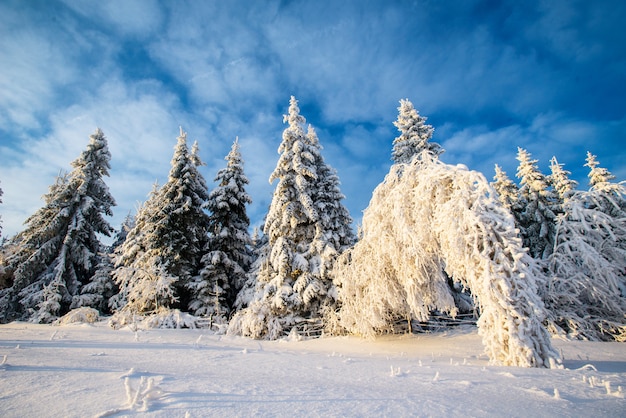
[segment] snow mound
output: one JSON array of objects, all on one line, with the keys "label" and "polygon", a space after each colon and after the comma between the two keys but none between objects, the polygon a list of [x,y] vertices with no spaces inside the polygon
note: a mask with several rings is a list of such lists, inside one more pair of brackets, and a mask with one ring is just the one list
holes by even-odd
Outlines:
[{"label": "snow mound", "polygon": [[54,322],[55,325],[62,325],[74,323],[84,323],[93,324],[101,320],[98,310],[88,307],[83,307],[74,309],[69,312]]},{"label": "snow mound", "polygon": [[177,309],[171,309],[161,308],[153,313],[145,316],[139,315],[129,311],[122,311],[118,312],[111,317],[108,325],[115,329],[119,329],[127,326],[133,329],[174,329],[189,328],[191,329],[211,327],[211,322],[206,320],[205,318],[197,317]]}]

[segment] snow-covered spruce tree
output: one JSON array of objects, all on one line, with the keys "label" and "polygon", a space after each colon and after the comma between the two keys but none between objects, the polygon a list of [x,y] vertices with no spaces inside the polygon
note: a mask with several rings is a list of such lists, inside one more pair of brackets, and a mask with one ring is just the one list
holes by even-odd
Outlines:
[{"label": "snow-covered spruce tree", "polygon": [[113,297],[119,293],[119,289],[113,278],[113,253],[119,246],[123,244],[129,232],[133,227],[135,222],[134,217],[128,214],[124,220],[120,228],[115,235],[111,245],[103,249],[99,256],[99,260],[94,275],[85,286],[83,286],[79,295],[74,296],[71,308],[89,307],[95,309],[101,314],[109,314],[113,311],[112,306],[117,307],[116,303],[111,303]]},{"label": "snow-covered spruce tree", "polygon": [[563,205],[563,212],[558,219],[554,253],[549,258],[550,277],[544,297],[546,304],[550,311],[550,324],[554,332],[564,332],[573,337],[596,340],[614,339],[620,341],[626,341],[626,260],[626,219],[625,204],[626,189],[623,184],[610,182],[615,178],[605,169],[600,169],[594,155],[587,155],[587,165],[591,170],[589,174],[591,190],[574,193]]},{"label": "snow-covered spruce tree", "polygon": [[[2,219],[0,215],[0,290],[7,287],[7,279],[5,271],[5,259],[9,249],[5,249],[4,241],[6,241],[2,239]],[[2,202],[2,196],[3,192],[0,187],[0,205]]]},{"label": "snow-covered spruce tree", "polygon": [[626,200],[624,197],[624,182],[614,183],[615,177],[610,171],[603,167],[599,167],[599,163],[596,156],[588,152],[585,166],[591,170],[588,174],[590,191],[597,192],[595,195],[598,201],[595,204],[598,209],[612,216],[620,218],[626,216]]},{"label": "snow-covered spruce tree", "polygon": [[[2,218],[0,215],[0,238],[2,238]],[[0,205],[2,202],[2,198],[3,192],[1,188],[0,189]]]},{"label": "snow-covered spruce tree", "polygon": [[[58,216],[64,202],[68,200],[67,173],[60,173],[55,179],[54,183],[49,188],[48,193],[42,196],[45,205],[25,221],[26,226],[25,230],[12,237],[3,247],[3,254],[4,280],[8,289],[3,291],[0,295],[0,318],[5,321],[25,316],[19,304],[19,292],[23,287],[19,283],[14,287],[14,272],[20,265],[28,260],[31,255],[36,254],[30,262],[43,262],[43,254],[37,254],[35,250],[40,246],[38,242],[42,239],[48,240],[52,239],[59,240],[57,235],[62,232],[60,228],[63,224]],[[28,245],[29,241],[35,244]],[[39,268],[43,268],[40,263]]]},{"label": "snow-covered spruce tree", "polygon": [[571,172],[564,169],[562,164],[559,163],[554,155],[550,161],[550,167],[551,173],[548,179],[549,182],[552,186],[556,195],[559,205],[562,205],[570,199],[575,192],[578,185],[575,180],[570,179]]},{"label": "snow-covered spruce tree", "polygon": [[242,287],[247,272],[252,262],[251,239],[248,230],[250,223],[246,207],[252,200],[244,188],[249,182],[244,173],[244,163],[241,156],[238,140],[236,138],[229,153],[226,157],[227,167],[218,171],[215,180],[219,185],[210,192],[206,207],[209,211],[208,227],[210,235],[202,261],[202,270],[189,284],[192,297],[189,307],[191,312],[198,316],[211,316],[215,322],[226,323],[234,305],[237,294]]},{"label": "snow-covered spruce tree", "polygon": [[246,275],[236,298],[234,306],[234,311],[239,311],[247,307],[253,301],[257,284],[257,279],[261,270],[268,259],[270,249],[267,237],[260,228],[255,227],[252,234],[251,239],[252,257],[253,261]]},{"label": "snow-covered spruce tree", "polygon": [[503,206],[511,211],[513,215],[519,214],[521,210],[525,205],[520,199],[520,191],[516,184],[509,178],[504,170],[497,164],[495,166],[495,174],[491,185],[497,193],[498,200]]},{"label": "snow-covered spruce tree", "polygon": [[181,129],[172,160],[168,180],[161,188],[153,190],[148,200],[138,212],[135,226],[128,234],[126,241],[116,250],[114,278],[120,289],[120,294],[115,299],[115,304],[123,305],[117,316],[121,324],[129,314],[147,315],[163,309],[181,308],[185,310],[190,297],[188,291],[189,281],[199,272],[201,256],[207,239],[208,214],[203,210],[209,195],[206,184],[197,167],[197,156],[192,158],[187,148],[186,135]]},{"label": "snow-covered spruce tree", "polygon": [[430,142],[434,131],[433,127],[425,123],[428,118],[420,116],[409,99],[402,99],[398,108],[399,113],[397,120],[394,124],[400,132],[399,136],[395,138],[393,142],[392,159],[394,163],[409,163],[413,157],[421,155],[422,151],[426,149],[431,155],[438,156],[444,151],[440,145],[434,142]]},{"label": "snow-covered spruce tree", "polygon": [[127,237],[129,233],[135,226],[136,220],[136,216],[130,214],[130,211],[123,221],[120,227],[117,231],[108,252],[112,253],[125,242]]},{"label": "snow-covered spruce tree", "polygon": [[81,288],[80,294],[74,296],[70,308],[73,309],[83,307],[89,307],[98,310],[100,314],[107,314],[111,313],[109,306],[109,301],[114,295],[118,293],[118,289],[112,277],[113,264],[109,253],[103,252],[99,254],[98,261],[93,275],[90,279],[88,283]]},{"label": "snow-covered spruce tree", "polygon": [[147,253],[152,252],[154,248],[152,244],[156,241],[152,240],[153,228],[152,223],[158,212],[157,208],[159,197],[158,197],[160,186],[155,181],[147,200],[142,204],[132,222],[132,228],[127,232],[123,242],[112,251],[112,259],[114,266],[112,274],[114,281],[118,286],[119,292],[109,299],[109,307],[114,312],[121,312],[124,307],[127,311],[142,312],[141,304],[134,306],[135,298],[132,299],[133,304],[127,306],[129,301],[127,296],[134,281],[136,270],[146,270]]},{"label": "snow-covered spruce tree", "polygon": [[179,282],[176,289],[182,299],[182,305],[186,310],[187,300],[185,293],[185,286],[193,276],[197,274],[207,238],[207,231],[208,215],[204,209],[208,198],[208,189],[205,179],[198,170],[200,161],[197,153],[189,153],[186,144],[186,134],[181,130],[175,150],[167,183],[162,187],[160,194],[162,201],[161,211],[165,216],[160,236],[160,243],[163,250],[162,257],[169,273],[177,277]]},{"label": "snow-covered spruce tree", "polygon": [[456,308],[447,281],[449,276],[470,290],[480,311],[478,329],[491,362],[495,364],[531,367],[552,367],[560,358],[551,345],[550,336],[542,324],[545,314],[544,306],[537,293],[536,275],[540,273],[535,262],[523,249],[512,215],[500,204],[483,175],[463,167],[444,164],[426,151],[403,166],[394,164],[382,184],[377,187],[363,217],[362,237],[353,249],[345,252],[338,261],[335,271],[341,305],[339,322],[351,333],[369,336],[392,331],[396,319],[412,317],[425,321],[433,310],[454,314]]},{"label": "snow-covered spruce tree", "polygon": [[115,202],[102,178],[108,175],[110,156],[107,141],[101,130],[97,129],[91,136],[86,150],[72,163],[73,169],[68,175],[59,177],[45,197],[45,206],[26,220],[26,229],[14,238],[19,250],[7,261],[12,274],[12,286],[0,296],[3,320],[28,318],[34,322],[50,322],[68,311],[75,295],[79,294],[81,287],[88,284],[96,269],[98,262],[98,255],[103,248],[96,234],[111,235],[112,229],[103,216],[112,214],[111,209]]},{"label": "snow-covered spruce tree", "polygon": [[626,240],[626,218],[614,218],[593,207],[597,192],[577,192],[564,206],[564,212],[558,219],[555,248],[548,260],[550,275],[544,296],[545,303],[550,313],[549,324],[551,331],[558,334],[565,333],[570,337],[593,340],[609,340],[626,341],[626,283],[623,276],[626,269],[626,252],[623,247]]},{"label": "snow-covered spruce tree", "polygon": [[529,250],[532,257],[538,260],[543,260],[550,254],[553,248],[556,224],[556,196],[550,188],[549,182],[545,175],[540,172],[537,166],[537,160],[532,160],[530,153],[519,147],[517,158],[519,162],[517,176],[520,180],[520,194],[526,206],[520,216],[520,221],[519,225],[524,244]]},{"label": "snow-covered spruce tree", "polygon": [[278,180],[264,227],[268,240],[268,258],[261,266],[257,279],[257,292],[254,299],[247,308],[237,313],[230,322],[228,332],[258,338],[275,339],[303,327],[311,326],[321,328],[323,312],[335,303],[332,288],[332,269],[337,256],[353,243],[354,236],[350,228],[351,220],[347,211],[340,201],[343,197],[339,190],[339,182],[335,171],[326,165],[321,155],[321,147],[313,129],[304,133],[305,119],[300,115],[296,99],[291,97],[289,111],[284,120],[289,125],[284,131],[279,150],[280,156],[276,167],[270,178],[270,182]]}]

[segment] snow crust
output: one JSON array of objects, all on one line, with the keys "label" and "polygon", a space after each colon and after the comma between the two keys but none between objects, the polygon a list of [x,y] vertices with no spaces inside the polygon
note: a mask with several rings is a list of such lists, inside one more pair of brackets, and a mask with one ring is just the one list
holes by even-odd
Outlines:
[{"label": "snow crust", "polygon": [[626,409],[626,353],[621,343],[554,340],[553,345],[563,353],[565,369],[518,368],[490,366],[475,328],[467,327],[440,334],[399,335],[367,340],[355,337],[326,337],[312,340],[288,339],[261,341],[235,336],[216,335],[205,329],[112,329],[104,321],[93,324],[42,325],[16,322],[0,326],[0,415],[4,417],[81,417],[128,416],[155,417],[270,416],[274,417],[313,416],[345,417],[362,416],[498,416],[517,417],[540,416],[590,416],[619,417]]}]

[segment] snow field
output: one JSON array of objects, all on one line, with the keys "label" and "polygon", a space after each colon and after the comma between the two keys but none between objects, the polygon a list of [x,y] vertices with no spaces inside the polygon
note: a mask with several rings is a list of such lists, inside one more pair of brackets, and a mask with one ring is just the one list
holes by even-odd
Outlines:
[{"label": "snow field", "polygon": [[565,369],[490,367],[475,328],[461,328],[448,333],[381,337],[375,340],[365,340],[354,337],[337,337],[298,341],[294,340],[263,341],[212,334],[206,330],[157,329],[144,331],[112,330],[105,323],[58,326],[13,323],[0,326],[0,417],[39,417],[140,416],[145,417],[268,416],[430,416],[434,417],[465,416],[625,416],[626,352],[621,344],[554,340],[554,346],[563,353]]}]

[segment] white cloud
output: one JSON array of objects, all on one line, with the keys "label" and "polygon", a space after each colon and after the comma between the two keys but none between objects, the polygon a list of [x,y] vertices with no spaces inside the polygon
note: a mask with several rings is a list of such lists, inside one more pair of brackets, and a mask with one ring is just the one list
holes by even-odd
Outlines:
[{"label": "white cloud", "polygon": [[[31,27],[19,25],[21,19],[11,11],[0,7],[0,14],[9,13],[1,18],[0,31],[0,55],[4,57],[2,61],[0,75],[0,127],[13,130],[15,126],[27,126],[31,128],[38,128],[40,124],[38,118],[41,112],[46,110],[50,100],[54,97],[54,86],[64,83],[76,76],[74,68],[70,65],[61,45],[56,44],[46,33]],[[13,16],[18,21],[13,24],[7,23]]]},{"label": "white cloud", "polygon": [[[251,218],[262,218],[274,187],[267,180],[276,163],[288,98],[293,93],[312,114],[303,114],[317,130],[327,162],[338,170],[347,204],[356,219],[389,168],[398,99],[408,97],[435,128],[435,140],[447,148],[442,160],[482,171],[490,179],[496,162],[504,166],[511,177],[515,174],[517,146],[524,146],[546,169],[553,154],[572,171],[582,166],[587,148],[599,156],[601,163],[621,178],[624,153],[619,145],[626,127],[619,103],[609,109],[591,107],[583,96],[576,104],[569,100],[582,90],[571,78],[581,62],[588,63],[615,50],[615,41],[604,32],[588,43],[584,37],[602,30],[596,6],[586,5],[591,20],[577,29],[581,12],[559,15],[561,6],[540,10],[536,24],[529,25],[526,7],[511,7],[506,23],[494,20],[510,10],[506,7],[479,13],[480,3],[466,3],[454,9],[433,3],[383,5],[359,2],[200,2],[112,1],[93,3],[67,0],[68,8],[58,6],[50,17],[17,2],[0,4],[0,52],[9,58],[0,63],[0,130],[10,138],[0,144],[0,180],[5,193],[1,207],[5,235],[42,204],[39,199],[60,169],[69,169],[69,163],[84,149],[89,135],[99,126],[107,135],[113,159],[109,184],[118,203],[114,227],[149,191],[154,180],[165,181],[179,125],[189,133],[189,141],[198,140],[205,166],[202,171],[210,185],[235,137],[239,136],[252,196]],[[617,75],[624,62],[613,52],[610,66]]]},{"label": "white cloud", "polygon": [[155,180],[166,181],[169,164],[178,133],[178,126],[185,117],[177,109],[176,98],[151,86],[149,92],[143,92],[145,86],[128,86],[117,79],[102,85],[93,96],[79,104],[58,110],[50,116],[50,132],[44,138],[33,138],[23,141],[19,150],[14,150],[14,158],[6,161],[0,169],[0,179],[11,179],[2,183],[5,194],[3,208],[6,235],[18,231],[22,221],[42,204],[39,197],[44,194],[60,170],[71,171],[70,162],[77,158],[87,145],[89,136],[99,126],[107,136],[112,157],[110,177],[105,179],[118,203],[115,213],[114,226],[121,222],[127,211],[135,207],[135,202],[144,200]]},{"label": "white cloud", "polygon": [[493,168],[496,163],[504,167],[510,177],[514,179],[518,162],[515,158],[518,146],[527,149],[538,162],[539,167],[544,173],[549,174],[549,161],[554,155],[558,159],[579,183],[581,188],[586,187],[586,178],[587,170],[584,166],[587,151],[600,155],[602,166],[622,168],[624,151],[612,149],[611,144],[623,129],[626,121],[617,121],[610,123],[584,121],[569,118],[561,113],[538,114],[527,126],[513,125],[495,129],[482,125],[469,126],[456,130],[453,124],[441,128],[450,135],[442,144],[446,151],[441,158],[445,161],[453,163],[464,163],[470,168],[480,171],[490,179],[493,175]]},{"label": "white cloud", "polygon": [[145,38],[155,33],[161,25],[163,20],[163,12],[157,0],[111,0],[105,1],[87,2],[79,0],[62,0],[66,5],[82,15],[92,20],[97,24],[112,27],[121,34],[128,35],[137,36]]}]

